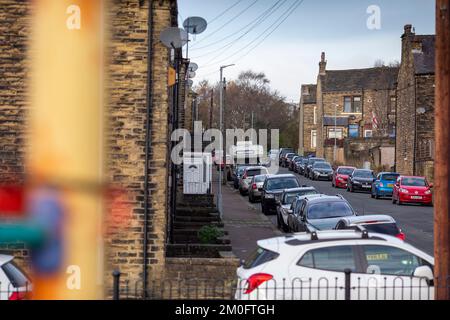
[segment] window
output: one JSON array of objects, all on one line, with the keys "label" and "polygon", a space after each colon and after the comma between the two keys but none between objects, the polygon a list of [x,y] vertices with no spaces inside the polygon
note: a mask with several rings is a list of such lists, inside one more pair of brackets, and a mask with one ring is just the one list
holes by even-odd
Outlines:
[{"label": "window", "polygon": [[359,136],[359,126],[354,124],[353,125],[349,125],[349,137],[352,138],[358,138]]},{"label": "window", "polygon": [[262,248],[258,248],[250,257],[251,258],[247,259],[244,265],[244,269],[251,269],[263,264],[274,260],[278,258],[279,254]]},{"label": "window", "polygon": [[372,138],[373,136],[373,131],[371,130],[365,130],[364,133],[364,137],[367,138]]},{"label": "window", "polygon": [[313,124],[316,125],[317,123],[317,107],[314,107],[313,112]]},{"label": "window", "polygon": [[397,248],[387,246],[367,245],[363,247],[364,255],[367,261],[367,273],[375,273],[387,275],[404,276],[412,276],[416,268],[424,264],[421,259],[411,253]]},{"label": "window", "polygon": [[344,113],[361,113],[362,111],[362,101],[361,96],[356,96],[352,97],[348,96],[346,97],[344,97]]},{"label": "window", "polygon": [[339,139],[343,139],[343,129],[341,128],[336,128],[336,129],[333,127],[328,129],[328,138],[331,139],[335,139],[333,138]]},{"label": "window", "polygon": [[342,272],[344,272],[346,268],[356,272],[356,266],[353,249],[351,246],[338,246],[336,247],[331,247],[323,248],[312,250],[308,252],[302,257],[298,263],[299,266],[324,270]]},{"label": "window", "polygon": [[310,220],[326,219],[330,219],[344,217],[353,216],[355,215],[351,207],[345,202],[339,202],[331,201],[329,202],[323,202],[318,204],[314,204],[309,207],[307,215]]},{"label": "window", "polygon": [[25,275],[17,265],[13,262],[9,262],[2,266],[2,269],[5,274],[9,280],[13,288],[17,288],[24,287],[31,284],[31,283],[27,278]]},{"label": "window", "polygon": [[317,130],[312,130],[311,133],[311,148],[315,149],[317,146]]}]

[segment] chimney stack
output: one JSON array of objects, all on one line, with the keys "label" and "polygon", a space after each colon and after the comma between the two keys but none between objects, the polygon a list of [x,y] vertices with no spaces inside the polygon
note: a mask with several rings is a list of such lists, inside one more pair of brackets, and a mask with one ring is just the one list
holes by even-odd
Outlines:
[{"label": "chimney stack", "polygon": [[321,56],[321,60],[319,64],[319,75],[324,75],[326,74],[326,70],[327,62],[325,59],[325,52],[322,52]]}]

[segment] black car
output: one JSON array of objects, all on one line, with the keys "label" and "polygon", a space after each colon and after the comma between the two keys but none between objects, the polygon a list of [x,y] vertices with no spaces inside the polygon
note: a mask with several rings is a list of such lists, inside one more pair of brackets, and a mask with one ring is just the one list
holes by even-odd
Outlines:
[{"label": "black car", "polygon": [[322,158],[309,158],[307,164],[305,166],[304,172],[304,176],[309,178],[310,176],[311,170],[313,165],[317,162],[326,162],[326,160]]},{"label": "black car", "polygon": [[310,195],[319,194],[319,192],[313,187],[303,186],[305,187],[290,189],[286,189],[281,196],[281,200],[277,202],[277,225],[279,229],[285,232],[289,232],[288,221],[289,215],[293,214],[293,204],[297,198],[297,197],[302,196],[306,196]]},{"label": "black car", "polygon": [[351,206],[342,196],[313,195],[297,199],[296,202],[294,211],[292,215],[290,215],[289,225],[293,232],[301,232],[319,230],[333,230],[339,221],[344,218],[358,216]]},{"label": "black car", "polygon": [[261,204],[262,212],[266,215],[272,214],[276,214],[277,205],[277,201],[281,201],[281,196],[285,189],[289,189],[296,188],[300,187],[300,183],[295,176],[291,174],[285,175],[273,175],[267,177],[263,186],[261,196]]},{"label": "black car", "polygon": [[307,164],[309,159],[307,158],[303,158],[299,163],[298,161],[296,168],[296,172],[301,175],[304,175],[305,167]]},{"label": "black car", "polygon": [[406,237],[402,230],[398,226],[394,218],[390,216],[384,215],[368,215],[366,216],[348,217],[340,220],[336,225],[335,230],[358,229],[362,227],[368,231],[368,232],[385,234],[393,236],[398,238],[404,241]]},{"label": "black car", "polygon": [[309,178],[313,180],[324,180],[331,181],[333,176],[333,170],[330,164],[326,162],[315,162],[312,167],[310,171],[310,175]]},{"label": "black car", "polygon": [[290,153],[286,155],[284,159],[283,166],[287,168],[289,168],[293,158],[299,156],[295,153]]},{"label": "black car", "polygon": [[362,169],[357,169],[353,171],[352,175],[349,176],[347,186],[347,191],[351,192],[360,191],[371,192],[372,186],[373,181],[374,182],[375,178],[374,174],[372,170]]}]

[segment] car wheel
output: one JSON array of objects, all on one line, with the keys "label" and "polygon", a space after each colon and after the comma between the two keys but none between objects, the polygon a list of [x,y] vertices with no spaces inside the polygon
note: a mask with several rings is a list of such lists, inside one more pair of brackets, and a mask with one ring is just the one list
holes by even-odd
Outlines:
[{"label": "car wheel", "polygon": [[263,201],[261,201],[261,209],[263,214],[266,215],[268,215],[266,213],[266,209]]},{"label": "car wheel", "polygon": [[398,198],[397,204],[400,206],[404,205],[403,204]]},{"label": "car wheel", "polygon": [[277,215],[277,227],[279,230],[283,230],[282,229],[280,218],[278,212]]},{"label": "car wheel", "polygon": [[251,203],[255,203],[255,201],[252,195],[249,195],[249,202]]},{"label": "car wheel", "polygon": [[396,204],[396,201],[394,197],[392,197],[392,203],[395,204]]},{"label": "car wheel", "polygon": [[376,196],[372,193],[374,192],[371,192],[371,198],[374,199],[375,197]]}]

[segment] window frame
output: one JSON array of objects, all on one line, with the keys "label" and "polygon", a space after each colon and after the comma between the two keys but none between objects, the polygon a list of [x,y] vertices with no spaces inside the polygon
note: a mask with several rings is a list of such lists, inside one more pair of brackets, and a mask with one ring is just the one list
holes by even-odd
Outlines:
[{"label": "window frame", "polygon": [[335,137],[333,137],[330,136],[330,133],[333,132],[335,136],[337,135],[335,134],[340,132],[340,137],[336,137],[337,141],[338,140],[340,140],[344,139],[344,128],[340,127],[336,127],[336,132],[334,127],[328,127],[327,130],[327,138],[330,139],[335,139]]},{"label": "window frame", "polygon": [[[363,112],[363,99],[361,95],[354,95],[350,96],[344,96],[343,111],[344,114],[362,114]],[[359,101],[360,107],[359,105],[360,110],[356,110],[356,100],[359,99],[358,103]],[[348,104],[348,100],[350,100],[350,111],[346,110],[346,104]]]}]

